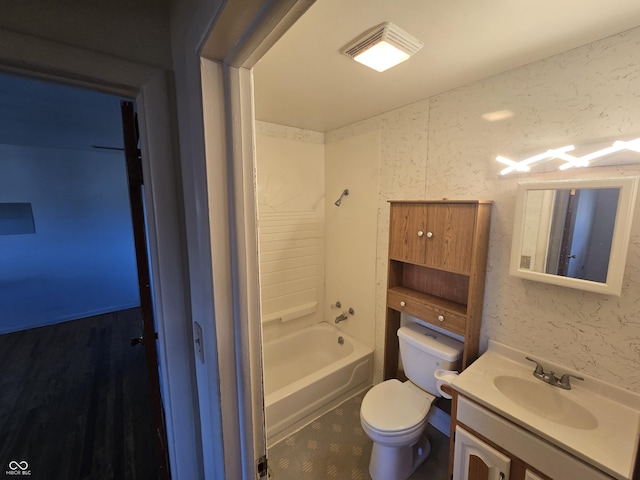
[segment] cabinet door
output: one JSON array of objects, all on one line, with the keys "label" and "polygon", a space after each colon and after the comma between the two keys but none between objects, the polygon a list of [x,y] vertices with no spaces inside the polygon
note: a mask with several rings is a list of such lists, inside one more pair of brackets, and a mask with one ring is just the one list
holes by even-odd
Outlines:
[{"label": "cabinet door", "polygon": [[533,473],[531,470],[527,469],[526,468],[524,480],[547,480],[547,477],[542,478],[544,477],[538,475],[538,474]]},{"label": "cabinet door", "polygon": [[458,426],[456,426],[454,454],[453,480],[509,480],[510,466],[511,461],[508,457],[504,455]]},{"label": "cabinet door", "polygon": [[410,263],[421,264],[425,264],[425,241],[426,209],[424,204],[409,204],[401,203],[391,205],[389,256],[392,259]]},{"label": "cabinet door", "polygon": [[425,265],[435,268],[457,273],[467,274],[470,272],[473,247],[473,243],[477,206],[473,204],[427,204],[426,209],[426,222],[423,239],[426,236]]}]

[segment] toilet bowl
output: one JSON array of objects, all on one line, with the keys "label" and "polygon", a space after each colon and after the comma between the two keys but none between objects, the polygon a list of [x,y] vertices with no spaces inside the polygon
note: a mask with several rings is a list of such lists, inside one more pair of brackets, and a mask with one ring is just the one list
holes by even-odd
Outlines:
[{"label": "toilet bowl", "polygon": [[427,421],[427,415],[434,397],[426,392],[418,392],[410,382],[402,383],[395,378],[381,383],[372,388],[364,397],[360,411],[361,424],[365,432],[374,443],[369,469],[372,479],[401,479],[409,477],[429,454],[430,446],[427,439],[423,434]]},{"label": "toilet bowl", "polygon": [[373,480],[406,480],[430,454],[430,444],[424,433],[431,404],[437,395],[436,380],[433,375],[436,369],[441,368],[450,369],[456,367],[461,356],[462,343],[416,324],[410,324],[399,329],[400,353],[408,380],[403,383],[396,379],[387,380],[371,388],[364,397],[361,405],[360,416],[362,428],[373,442],[369,471]]}]

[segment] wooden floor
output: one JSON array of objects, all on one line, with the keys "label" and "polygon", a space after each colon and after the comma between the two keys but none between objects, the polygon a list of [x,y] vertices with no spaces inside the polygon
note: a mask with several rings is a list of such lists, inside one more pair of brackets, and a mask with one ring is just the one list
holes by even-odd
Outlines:
[{"label": "wooden floor", "polygon": [[10,462],[28,462],[32,479],[60,480],[107,479],[155,479],[156,474],[152,439],[153,429],[143,346],[130,347],[130,339],[141,334],[141,324],[139,308],[117,312],[0,336],[0,476],[5,475]]}]

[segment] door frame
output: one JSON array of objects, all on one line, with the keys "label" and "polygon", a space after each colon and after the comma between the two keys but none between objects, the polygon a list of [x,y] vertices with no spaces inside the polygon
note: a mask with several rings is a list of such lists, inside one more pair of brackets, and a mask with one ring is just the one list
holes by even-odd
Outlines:
[{"label": "door frame", "polygon": [[[214,0],[171,3],[171,26],[174,72],[6,30],[0,29],[0,69],[6,71],[135,98],[139,111],[143,172],[150,188],[145,188],[151,266],[158,333],[159,356],[172,479],[256,478],[255,458],[265,450],[261,360],[261,326],[259,320],[255,210],[254,151],[253,66],[293,23],[313,4],[315,0]],[[192,319],[203,323],[205,362],[201,364],[194,356]],[[203,118],[205,95],[215,103],[211,107],[215,121],[205,129]],[[203,82],[201,61],[210,61],[218,67]],[[214,150],[205,154],[205,137]],[[232,251],[233,261],[223,256]]]},{"label": "door frame", "polygon": [[188,281],[184,259],[182,203],[179,184],[175,180],[177,165],[177,146],[175,140],[175,108],[172,103],[170,74],[162,69],[132,62],[107,55],[0,29],[0,70],[8,72],[87,88],[125,97],[135,98],[139,113],[143,173],[149,188],[145,188],[151,271],[154,288],[154,305],[158,330],[158,360],[161,372],[162,395],[165,408],[169,455],[172,478],[202,479],[202,454],[200,442],[199,419],[196,407],[197,397],[194,373],[191,324],[189,320]]},{"label": "door frame", "polygon": [[[218,355],[220,359],[234,359],[233,368],[220,371],[219,384],[221,405],[224,411],[234,413],[222,418],[226,478],[241,478],[246,480],[261,478],[257,462],[266,454],[262,357],[262,327],[260,319],[259,269],[257,227],[257,202],[255,172],[255,118],[252,68],[276,41],[305,13],[316,0],[274,0],[270,2],[252,0],[243,2],[229,1],[221,12],[204,43],[198,48],[201,86],[206,169],[210,215],[211,239],[214,280],[217,271],[233,281],[227,288],[224,305],[216,302],[216,327]],[[214,285],[214,298],[221,299],[216,293],[222,287]],[[235,22],[224,22],[225,18],[233,18]]]}]

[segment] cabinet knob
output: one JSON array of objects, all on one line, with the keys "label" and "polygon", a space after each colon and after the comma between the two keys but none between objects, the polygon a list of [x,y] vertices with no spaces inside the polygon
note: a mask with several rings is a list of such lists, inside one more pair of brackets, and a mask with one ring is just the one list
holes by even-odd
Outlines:
[{"label": "cabinet knob", "polygon": [[422,237],[424,234],[425,233],[421,230],[417,232],[417,235],[420,237]]},{"label": "cabinet knob", "polygon": [[443,322],[445,319],[446,318],[442,315],[440,315],[436,318],[441,322]]},{"label": "cabinet knob", "polygon": [[401,301],[400,304],[401,307],[405,307],[406,306],[406,302],[405,301]]},{"label": "cabinet knob", "polygon": [[433,237],[433,233],[431,232],[427,232],[426,236],[429,238],[432,238]]}]

